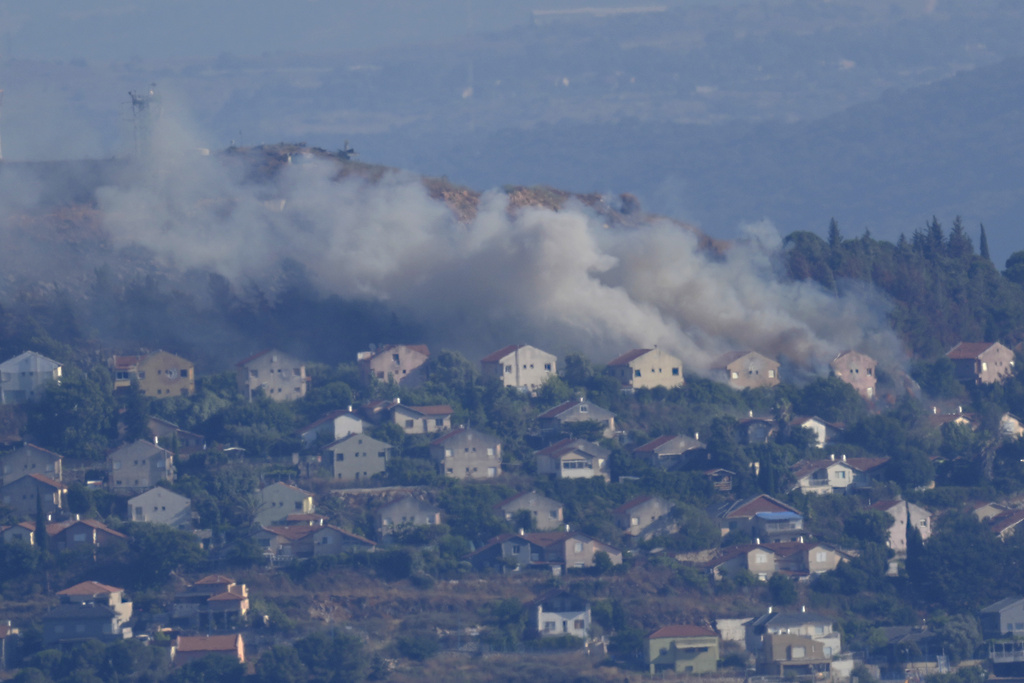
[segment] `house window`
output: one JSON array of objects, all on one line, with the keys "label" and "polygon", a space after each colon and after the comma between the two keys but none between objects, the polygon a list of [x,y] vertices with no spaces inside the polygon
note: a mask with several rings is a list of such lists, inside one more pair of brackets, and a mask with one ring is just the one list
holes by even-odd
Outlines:
[{"label": "house window", "polygon": [[545,363],[544,366],[544,370],[550,372],[552,368],[551,364],[549,363]]},{"label": "house window", "polygon": [[815,634],[818,635],[824,635],[825,631],[825,627],[822,625],[819,625],[815,626]]},{"label": "house window", "polygon": [[400,362],[399,354],[392,354],[392,360],[395,364],[399,364]]},{"label": "house window", "polygon": [[436,418],[435,421],[435,426],[438,427],[443,427],[444,425],[444,419],[442,418]]},{"label": "house window", "polygon": [[641,375],[641,371],[640,369],[636,369],[634,372],[634,376],[636,377],[640,377]]},{"label": "house window", "polygon": [[556,621],[545,621],[543,628],[544,632],[554,632],[556,628]]},{"label": "house window", "polygon": [[677,367],[673,367],[671,373],[674,376],[679,376],[681,370]]},{"label": "house window", "polygon": [[583,543],[581,542],[575,542],[574,547],[574,552],[579,553],[583,552]]},{"label": "house window", "polygon": [[489,447],[489,448],[486,449],[487,455],[489,457],[493,457],[494,453],[494,449]]},{"label": "house window", "polygon": [[582,413],[587,413],[588,411],[588,406],[584,404],[579,406],[579,412]]},{"label": "house window", "polygon": [[298,501],[294,503],[296,511],[297,510],[302,510],[302,502],[300,501]]},{"label": "house window", "polygon": [[767,554],[759,552],[755,554],[755,564],[761,564],[766,563],[767,559]]},{"label": "house window", "polygon": [[737,371],[733,371],[729,374],[731,374],[731,379],[737,379],[739,378],[739,374]]},{"label": "house window", "polygon": [[775,370],[771,369],[769,369],[768,372],[768,377],[770,378],[774,378],[775,376]]},{"label": "house window", "polygon": [[822,551],[817,551],[815,555],[815,561],[820,563],[826,561],[826,552]]},{"label": "house window", "polygon": [[584,619],[576,619],[574,622],[574,629],[578,631],[585,629],[585,624]]},{"label": "house window", "polygon": [[414,424],[414,420],[410,419],[406,419],[408,420],[405,420],[405,428],[410,429],[408,428],[413,428]]},{"label": "house window", "polygon": [[805,657],[805,648],[801,646],[792,646],[790,659],[801,659]]}]

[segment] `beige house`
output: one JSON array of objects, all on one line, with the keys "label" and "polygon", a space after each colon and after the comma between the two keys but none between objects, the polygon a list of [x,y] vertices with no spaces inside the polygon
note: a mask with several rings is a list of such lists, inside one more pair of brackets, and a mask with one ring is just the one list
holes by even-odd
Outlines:
[{"label": "beige house", "polygon": [[162,350],[143,355],[123,356],[114,355],[108,362],[114,376],[114,390],[131,388],[133,381],[137,382],[139,389],[145,396],[155,398],[167,398],[173,396],[191,395],[195,388],[194,363],[175,355]]},{"label": "beige house", "polygon": [[416,386],[425,379],[425,364],[431,355],[427,345],[385,345],[375,350],[358,352],[357,359],[362,377],[366,382],[375,381],[386,383],[392,382],[408,386]]},{"label": "beige house", "polygon": [[62,483],[40,474],[28,474],[0,487],[0,503],[10,508],[19,519],[33,518],[40,506],[44,515],[49,515],[58,512],[63,508],[67,492],[67,488]]},{"label": "beige house", "polygon": [[325,450],[329,455],[332,466],[333,478],[343,481],[364,482],[375,475],[384,473],[392,452],[391,445],[360,433],[352,433],[326,446]]},{"label": "beige house", "polygon": [[132,631],[127,625],[132,618],[133,604],[125,599],[123,589],[92,581],[87,581],[57,592],[60,604],[43,617],[43,640],[47,643],[95,638],[104,641],[118,640],[132,637]]},{"label": "beige house", "polygon": [[237,583],[235,579],[221,575],[210,575],[200,579],[194,584],[176,593],[171,606],[172,619],[189,624],[194,628],[215,628],[220,625],[236,624],[249,610],[249,597],[246,585]]},{"label": "beige house", "polygon": [[585,640],[589,638],[592,622],[590,603],[585,599],[571,594],[563,590],[555,589],[538,598],[526,606],[533,611],[535,628],[539,636],[546,637],[569,635]]},{"label": "beige house", "polygon": [[807,429],[813,432],[815,440],[814,445],[818,448],[822,448],[839,434],[843,431],[843,426],[836,423],[828,422],[815,416],[798,416],[790,421],[790,426],[794,428],[803,429]]},{"label": "beige house", "polygon": [[314,499],[313,494],[290,484],[278,482],[261,489],[257,494],[258,510],[254,522],[259,525],[268,525],[284,520],[288,515],[298,513],[311,515],[314,511]]},{"label": "beige house", "polygon": [[956,378],[962,382],[983,384],[998,382],[1013,372],[1015,357],[1013,351],[998,342],[960,342],[945,355],[953,362]]},{"label": "beige house", "polygon": [[907,549],[907,529],[908,523],[919,531],[922,540],[927,540],[931,534],[931,513],[918,505],[902,500],[885,500],[869,505],[870,509],[888,513],[895,520],[889,529],[887,546],[900,557],[905,557]]},{"label": "beige house", "polygon": [[720,647],[720,637],[712,630],[698,625],[669,625],[655,630],[646,636],[644,646],[645,658],[651,675],[667,671],[672,671],[683,674],[699,674],[714,673],[717,669]]},{"label": "beige house", "polygon": [[376,516],[381,536],[387,536],[407,528],[418,526],[433,526],[441,523],[441,517],[440,510],[426,501],[411,497],[405,497],[384,505],[377,510]]},{"label": "beige house", "polygon": [[298,435],[306,447],[313,447],[317,442],[319,438],[329,442],[333,442],[352,434],[363,434],[364,422],[349,409],[333,411],[297,431]]},{"label": "beige house", "polygon": [[0,364],[0,404],[14,404],[34,401],[40,397],[50,383],[60,383],[62,375],[62,364],[33,351],[27,351]]},{"label": "beige house", "polygon": [[877,381],[876,374],[876,361],[867,355],[855,351],[849,350],[837,355],[830,363],[833,375],[852,386],[863,399],[870,400],[874,399]]},{"label": "beige house", "polygon": [[599,424],[601,428],[601,436],[605,438],[612,438],[615,434],[615,414],[583,398],[577,400],[565,402],[540,414],[537,419],[538,425],[542,434],[550,434],[563,431],[579,423],[593,422]]},{"label": "beige house", "polygon": [[430,453],[432,458],[438,465],[444,475],[458,479],[482,479],[493,478],[501,474],[501,442],[495,437],[481,432],[472,428],[460,427],[430,442]]},{"label": "beige house", "polygon": [[619,529],[629,536],[638,536],[643,535],[647,532],[660,520],[665,520],[673,508],[672,504],[658,496],[642,495],[627,502],[612,511],[612,515]]},{"label": "beige house", "polygon": [[609,450],[597,444],[581,439],[563,439],[536,452],[537,472],[562,479],[602,477],[609,480],[608,466]]},{"label": "beige house", "polygon": [[239,391],[250,401],[256,396],[263,395],[276,401],[289,401],[304,397],[307,391],[309,379],[306,374],[305,365],[291,356],[275,350],[267,350],[246,358],[236,364],[236,380]]},{"label": "beige house", "polygon": [[510,345],[496,351],[481,359],[481,374],[486,377],[495,377],[506,387],[512,387],[532,392],[536,392],[550,377],[557,375],[557,357],[530,345]]},{"label": "beige house", "polygon": [[681,360],[657,348],[651,349],[635,349],[619,356],[607,364],[607,371],[626,389],[634,389],[661,387],[672,388],[683,384],[684,380]]},{"label": "beige house", "polygon": [[622,553],[618,549],[579,533],[566,531],[562,532],[539,532],[519,534],[504,534],[490,540],[483,547],[466,557],[477,567],[507,567],[511,565],[518,567],[530,566],[555,568],[562,570],[593,567],[597,553],[604,552],[614,566],[622,563]]},{"label": "beige house", "polygon": [[180,428],[175,424],[161,418],[151,417],[147,421],[147,430],[152,437],[154,443],[172,451],[177,455],[189,455],[206,449],[206,442],[203,436]]},{"label": "beige house", "polygon": [[842,635],[835,627],[833,620],[826,616],[803,609],[798,612],[778,612],[769,607],[767,612],[746,623],[745,633],[746,649],[750,652],[758,653],[766,646],[768,637],[776,635],[790,635],[810,639],[822,645],[821,653],[826,659],[842,653]]},{"label": "beige house", "polygon": [[710,369],[714,373],[714,377],[734,388],[741,389],[776,386],[779,382],[779,363],[765,356],[754,351],[735,351],[724,354],[713,362]]},{"label": "beige house", "polygon": [[181,530],[187,530],[192,528],[192,520],[191,499],[158,486],[128,500],[128,518],[133,522],[143,522],[168,525]]},{"label": "beige house", "polygon": [[104,547],[113,545],[126,541],[128,537],[124,534],[111,529],[101,522],[89,519],[77,519],[47,524],[46,531],[49,541],[50,549],[57,552],[68,550],[73,551],[80,550],[91,551],[96,547]]},{"label": "beige house", "polygon": [[848,458],[843,454],[838,460],[834,454],[828,459],[796,462],[791,469],[796,482],[795,487],[803,493],[828,494],[854,487],[862,488],[867,487],[879,479],[881,471],[889,461],[888,457],[876,458]]},{"label": "beige house", "polygon": [[535,528],[543,531],[556,529],[563,526],[564,521],[562,504],[535,491],[531,490],[511,497],[495,505],[493,509],[507,521],[513,521],[520,512],[529,512]]},{"label": "beige house", "polygon": [[702,456],[706,457],[706,450],[703,444],[697,439],[682,435],[662,435],[634,449],[633,455],[644,460],[653,467],[658,467],[664,469],[674,469],[679,468]]},{"label": "beige house", "polygon": [[40,447],[27,443],[12,451],[0,455],[0,486],[10,483],[23,476],[34,473],[43,475],[57,481],[62,481],[62,456]]},{"label": "beige house", "polygon": [[144,492],[163,481],[174,482],[175,476],[173,453],[146,440],[138,440],[133,443],[118,448],[107,457],[108,480],[108,489],[113,493],[127,494]]},{"label": "beige house", "polygon": [[391,418],[407,434],[419,434],[442,433],[452,429],[452,417],[454,410],[448,405],[416,406],[402,404],[397,399],[391,410]]}]

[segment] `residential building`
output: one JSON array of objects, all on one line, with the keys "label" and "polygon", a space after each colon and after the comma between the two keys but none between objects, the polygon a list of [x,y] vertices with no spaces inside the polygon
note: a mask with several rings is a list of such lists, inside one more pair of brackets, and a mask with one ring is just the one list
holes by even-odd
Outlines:
[{"label": "residential building", "polygon": [[13,525],[7,526],[0,526],[0,543],[23,543],[30,546],[35,544],[34,533],[36,525],[32,522],[24,521]]},{"label": "residential building", "polygon": [[431,457],[445,476],[461,479],[480,479],[493,478],[501,474],[501,443],[497,438],[472,428],[460,427],[430,442]]},{"label": "residential building", "polygon": [[998,342],[960,342],[945,354],[953,363],[955,376],[959,381],[972,384],[982,384],[998,382],[1013,372],[1015,359],[1013,351]]},{"label": "residential building", "polygon": [[749,533],[753,539],[755,528],[755,521],[758,513],[788,512],[799,514],[798,510],[766,494],[762,494],[745,500],[728,503],[712,511],[712,515],[718,519],[723,536],[731,531],[738,530]]},{"label": "residential building", "polygon": [[555,589],[528,603],[526,607],[534,612],[531,621],[541,637],[568,635],[584,639],[589,639],[592,622],[590,603],[585,599],[571,594],[564,590]]},{"label": "residential building", "polygon": [[999,427],[999,433],[1004,439],[1015,440],[1024,436],[1024,421],[1010,413],[1006,413],[1000,418]]},{"label": "residential building", "polygon": [[821,448],[838,436],[844,429],[844,425],[837,423],[828,422],[815,416],[798,416],[790,421],[790,427],[794,429],[807,429],[814,433],[814,446]]},{"label": "residential building", "polygon": [[402,404],[396,399],[390,411],[391,419],[407,434],[422,434],[441,433],[451,430],[451,421],[454,411],[451,407],[446,405],[414,406]]},{"label": "residential building", "polygon": [[540,414],[537,419],[541,434],[549,434],[561,432],[581,423],[595,422],[599,426],[601,437],[610,438],[615,435],[615,416],[612,412],[581,398],[575,401],[568,401]]},{"label": "residential building", "polygon": [[98,520],[84,519],[73,519],[46,525],[46,532],[49,538],[50,549],[55,552],[66,551],[83,551],[94,552],[95,548],[108,546],[127,541],[127,536],[108,527]]},{"label": "residential building", "polygon": [[507,521],[514,521],[520,513],[529,513],[533,528],[543,531],[556,529],[563,527],[563,508],[562,504],[535,491],[531,490],[511,497],[495,505],[495,510]]},{"label": "residential building", "polygon": [[753,520],[753,533],[755,537],[771,543],[776,542],[792,542],[800,540],[804,534],[803,517],[799,512],[785,511],[765,511],[756,513]]},{"label": "residential building", "polygon": [[374,476],[385,472],[387,463],[392,453],[392,445],[375,439],[361,433],[352,433],[327,445],[324,450],[328,455],[332,464],[333,478],[343,481],[364,482]]},{"label": "residential building", "polygon": [[237,583],[235,579],[221,575],[210,575],[200,579],[190,586],[176,593],[171,606],[172,619],[189,624],[192,628],[201,629],[228,628],[237,625],[249,610],[249,597],[246,585]]},{"label": "residential building", "polygon": [[0,487],[0,503],[10,508],[17,517],[21,519],[33,518],[40,509],[44,515],[52,515],[57,514],[64,508],[68,488],[60,482],[40,474],[28,474]]},{"label": "residential building", "polygon": [[189,498],[173,492],[163,487],[158,486],[127,500],[128,518],[133,522],[142,522],[167,525],[180,530],[189,530],[193,527],[191,502]]},{"label": "residential building", "polygon": [[112,493],[125,494],[137,494],[145,491],[164,481],[173,482],[175,478],[173,453],[149,441],[138,440],[132,443],[122,446],[110,453],[107,458],[108,480],[108,488]]},{"label": "residential building", "polygon": [[1024,638],[1024,598],[1017,596],[1012,596],[1000,600],[985,607],[979,612],[979,623],[982,632],[982,636],[986,639],[997,639],[1007,637]]},{"label": "residential building", "polygon": [[236,364],[236,380],[239,391],[250,401],[261,394],[275,401],[288,401],[305,397],[308,387],[309,379],[306,374],[306,368],[304,364],[290,355],[274,350],[267,350],[244,359]]},{"label": "residential building", "polygon": [[503,386],[516,388],[534,393],[550,378],[557,375],[557,356],[528,345],[509,345],[498,350],[481,359],[481,374],[486,377],[493,377],[499,380]]},{"label": "residential building", "polygon": [[608,466],[609,450],[597,444],[581,439],[563,439],[536,452],[537,472],[561,479],[602,477],[609,480]]},{"label": "residential building", "polygon": [[1001,540],[1005,541],[1016,533],[1022,522],[1024,522],[1024,510],[1009,510],[989,520],[989,527]]},{"label": "residential building", "polygon": [[888,457],[874,458],[848,458],[843,454],[838,461],[833,453],[829,459],[797,462],[790,468],[796,482],[794,488],[798,488],[802,493],[828,494],[853,488],[867,488],[881,478],[881,473],[889,461]]},{"label": "residential building", "polygon": [[704,475],[710,480],[714,490],[725,493],[732,491],[734,481],[736,477],[736,473],[730,470],[723,468],[714,468],[704,471]]},{"label": "residential building", "polygon": [[178,667],[211,655],[220,655],[245,664],[244,643],[241,633],[223,635],[183,636],[178,636],[171,650],[171,658],[174,666]]},{"label": "residential building", "polygon": [[56,481],[62,481],[62,456],[43,448],[27,443],[20,447],[0,455],[0,486],[14,481],[28,474],[41,474]]},{"label": "residential building", "polygon": [[187,456],[202,451],[206,449],[206,442],[203,436],[180,428],[175,424],[158,417],[150,417],[147,421],[147,429],[154,443],[180,456]]},{"label": "residential building", "polygon": [[384,345],[374,350],[358,352],[357,359],[362,377],[366,382],[375,381],[386,383],[394,383],[412,387],[424,382],[426,369],[425,364],[429,359],[431,353],[426,345]]},{"label": "residential building", "polygon": [[282,521],[290,514],[299,513],[309,514],[314,512],[314,505],[313,494],[285,482],[278,482],[265,487],[257,492],[258,510],[254,520],[257,525],[267,525]]},{"label": "residential building", "polygon": [[673,388],[684,384],[682,361],[656,347],[652,349],[634,349],[617,357],[607,364],[607,370],[620,384],[625,389],[633,390],[658,387]]},{"label": "residential building", "polygon": [[263,526],[254,535],[254,540],[265,549],[265,554],[275,560],[290,560],[294,559],[326,556],[358,551],[373,551],[377,545],[372,541],[335,526],[322,524],[305,525],[295,524],[280,526]]},{"label": "residential building", "polygon": [[646,636],[644,647],[645,659],[651,675],[669,671],[686,674],[698,674],[713,673],[717,670],[720,648],[720,639],[717,633],[706,627],[694,625],[669,625],[657,629]]},{"label": "residential building", "polygon": [[438,508],[425,501],[412,497],[404,497],[382,506],[377,511],[376,516],[381,536],[387,536],[408,528],[419,526],[437,525],[441,523],[441,514]]},{"label": "residential building", "polygon": [[784,633],[764,635],[763,647],[758,653],[756,664],[756,672],[763,676],[773,676],[785,680],[818,680],[830,677],[832,657],[825,655],[825,646],[809,637]]},{"label": "residential building", "polygon": [[863,399],[874,400],[877,382],[876,371],[876,361],[867,355],[855,351],[849,350],[837,355],[830,363],[833,375],[852,386]]},{"label": "residential building", "polygon": [[724,354],[712,362],[710,369],[715,379],[723,382],[736,389],[740,389],[776,386],[780,382],[779,375],[780,363],[754,351],[734,351]]},{"label": "residential building", "polygon": [[510,567],[541,567],[562,570],[594,567],[595,555],[600,552],[605,552],[613,565],[621,564],[622,554],[620,550],[579,533],[564,530],[564,532],[538,532],[518,534],[503,534],[491,540],[467,557],[477,568],[494,567],[504,569]]},{"label": "residential building", "polygon": [[118,640],[132,637],[131,629],[127,625],[132,616],[132,603],[124,599],[123,589],[92,581],[87,581],[57,592],[60,604],[43,617],[43,639],[47,644],[75,640],[96,639],[104,641]]},{"label": "residential building", "polygon": [[841,633],[836,629],[832,618],[801,608],[801,612],[775,612],[770,606],[767,612],[747,623],[746,628],[746,651],[757,653],[761,651],[766,643],[766,637],[774,635],[790,635],[808,638],[820,644],[822,657],[830,659],[842,652]]},{"label": "residential building", "polygon": [[737,429],[742,443],[747,445],[763,443],[768,443],[777,432],[779,426],[776,420],[770,417],[755,417],[752,410],[748,416],[737,421]]},{"label": "residential building", "polygon": [[191,395],[195,388],[194,363],[169,352],[160,350],[149,354],[125,356],[114,355],[108,362],[113,373],[115,390],[130,388],[134,381],[145,396],[153,398],[167,398],[173,396]]},{"label": "residential building", "polygon": [[36,401],[51,383],[60,383],[62,375],[62,364],[33,351],[27,351],[0,363],[0,404],[16,404]]},{"label": "residential building", "polygon": [[641,495],[615,508],[612,513],[614,519],[618,527],[626,536],[643,536],[647,539],[653,532],[670,533],[665,524],[672,509],[672,504],[657,495]]},{"label": "residential building", "polygon": [[681,435],[662,435],[634,449],[633,455],[643,460],[651,466],[669,470],[686,469],[703,464],[707,461],[707,452],[704,444],[695,438]]},{"label": "residential building", "polygon": [[888,513],[894,520],[889,529],[887,546],[900,557],[905,557],[907,548],[907,529],[908,523],[918,530],[923,541],[931,536],[931,513],[924,508],[907,501],[897,499],[879,501],[869,506],[870,509]]},{"label": "residential building", "polygon": [[351,434],[362,434],[364,430],[364,423],[352,411],[351,406],[346,409],[333,411],[301,429],[297,432],[305,447],[314,447],[318,441],[322,444],[334,442]]},{"label": "residential building", "polygon": [[20,630],[12,625],[10,619],[0,624],[0,672],[7,671],[10,662],[17,661],[20,642]]}]

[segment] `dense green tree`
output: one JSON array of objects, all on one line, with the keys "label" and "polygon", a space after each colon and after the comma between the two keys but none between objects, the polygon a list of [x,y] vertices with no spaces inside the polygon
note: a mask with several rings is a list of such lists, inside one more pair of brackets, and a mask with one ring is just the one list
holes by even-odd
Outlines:
[{"label": "dense green tree", "polygon": [[112,391],[112,380],[106,368],[95,366],[84,372],[72,366],[66,368],[60,385],[52,384],[47,388],[38,404],[31,407],[29,414],[29,429],[40,445],[65,455],[96,461],[104,458],[112,441],[116,436],[116,420],[117,408]]}]

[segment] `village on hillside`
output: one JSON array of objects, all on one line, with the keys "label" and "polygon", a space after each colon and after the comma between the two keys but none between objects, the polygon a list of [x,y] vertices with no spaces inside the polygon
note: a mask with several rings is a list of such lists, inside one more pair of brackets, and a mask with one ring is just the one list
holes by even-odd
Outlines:
[{"label": "village on hillside", "polygon": [[962,400],[924,404],[920,388],[893,381],[870,356],[850,349],[834,356],[830,376],[797,386],[787,383],[778,361],[752,350],[723,352],[707,379],[686,373],[685,360],[656,347],[627,350],[598,367],[578,353],[562,358],[530,345],[510,344],[472,363],[457,353],[409,343],[376,346],[339,368],[322,367],[273,348],[241,359],[230,372],[197,377],[192,361],[165,350],[111,356],[92,367],[71,367],[30,349],[0,363],[5,448],[0,454],[0,591],[0,677],[68,666],[89,647],[104,662],[114,648],[161,680],[314,680],[344,661],[348,680],[413,680],[431,665],[479,670],[533,659],[531,677],[553,680],[639,679],[641,675],[767,680],[893,680],[987,670],[1011,671],[1024,662],[1024,599],[1019,583],[959,591],[973,576],[948,576],[964,542],[1014,555],[1024,508],[1018,488],[983,485],[1023,449],[1024,422],[979,392],[1018,385],[1014,351],[999,342],[963,341],[927,367],[961,390]]}]

